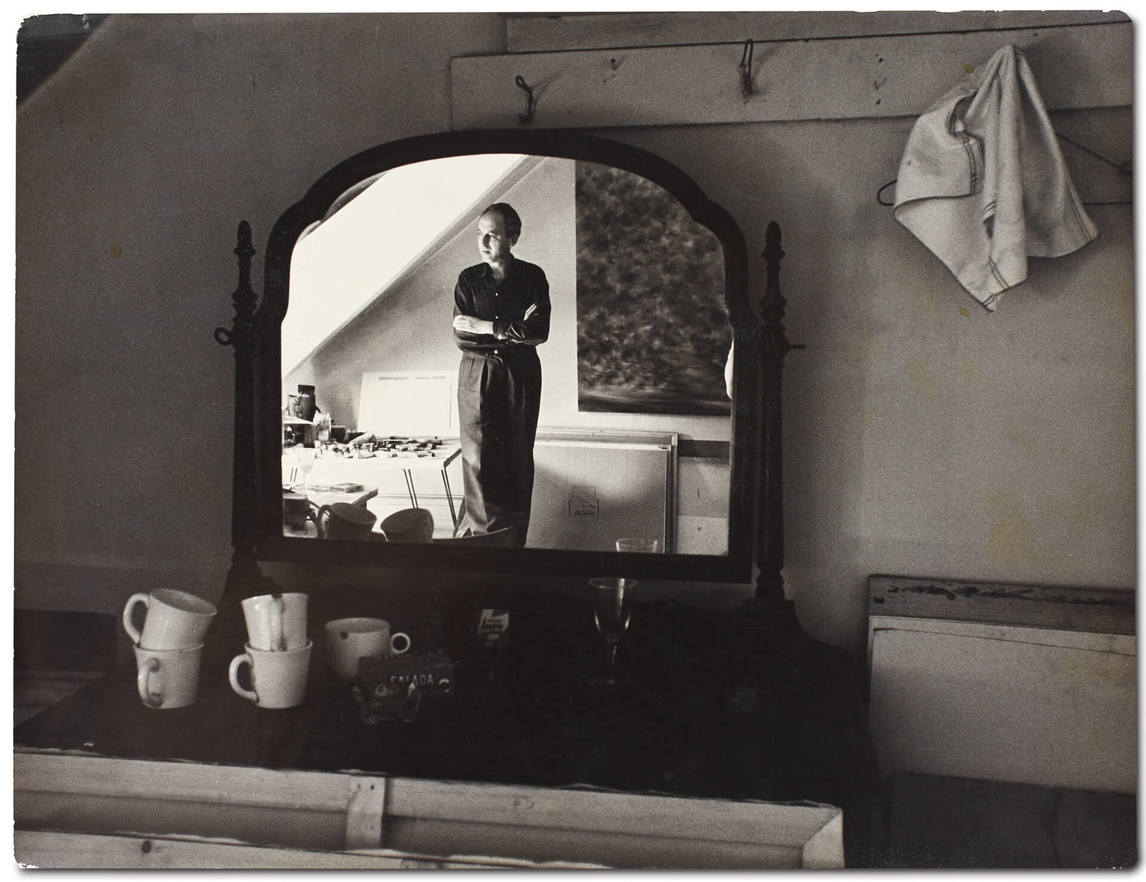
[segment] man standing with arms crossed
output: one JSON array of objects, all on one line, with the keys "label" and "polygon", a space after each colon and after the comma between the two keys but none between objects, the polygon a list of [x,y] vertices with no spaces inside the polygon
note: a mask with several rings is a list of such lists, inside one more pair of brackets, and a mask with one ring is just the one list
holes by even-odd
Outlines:
[{"label": "man standing with arms crossed", "polygon": [[530,514],[534,471],[533,450],[540,404],[541,370],[536,348],[548,338],[551,310],[548,281],[541,267],[514,257],[510,251],[521,235],[521,221],[516,211],[505,202],[489,205],[477,219],[478,243],[482,262],[461,271],[455,288],[453,326],[456,343],[462,351],[457,387],[461,441],[464,496],[456,536],[489,533],[509,526],[513,531],[513,546],[525,546]]}]

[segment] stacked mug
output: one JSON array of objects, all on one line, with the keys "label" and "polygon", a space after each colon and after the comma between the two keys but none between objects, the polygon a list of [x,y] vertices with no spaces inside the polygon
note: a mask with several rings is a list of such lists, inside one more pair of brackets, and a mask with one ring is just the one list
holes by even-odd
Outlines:
[{"label": "stacked mug", "polygon": [[[192,594],[172,589],[157,589],[149,593],[136,593],[129,598],[122,614],[123,627],[132,640],[137,667],[137,689],[141,700],[146,707],[154,709],[171,709],[189,706],[195,702],[198,690],[200,664],[205,634],[216,612],[215,605]],[[138,629],[135,624],[135,611],[141,605],[145,610],[144,625]]]},{"label": "stacked mug", "polygon": [[[288,708],[301,705],[305,698],[312,642],[307,636],[307,594],[295,592],[254,596],[241,601],[248,637],[244,652],[231,660],[228,672],[229,684],[237,694],[262,708]],[[240,672],[245,667],[249,669],[250,689],[240,684]]]}]

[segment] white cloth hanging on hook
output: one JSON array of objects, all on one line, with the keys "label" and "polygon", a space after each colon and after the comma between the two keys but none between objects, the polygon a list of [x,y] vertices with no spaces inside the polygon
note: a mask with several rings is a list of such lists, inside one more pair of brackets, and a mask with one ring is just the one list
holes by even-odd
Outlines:
[{"label": "white cloth hanging on hook", "polygon": [[902,158],[896,183],[895,218],[929,248],[986,309],[994,310],[1002,293],[1027,279],[1027,256],[1056,257],[1076,251],[1099,235],[1083,206],[1067,171],[1056,137],[1024,53],[1011,44],[996,51],[986,65],[937,101],[915,123]]}]

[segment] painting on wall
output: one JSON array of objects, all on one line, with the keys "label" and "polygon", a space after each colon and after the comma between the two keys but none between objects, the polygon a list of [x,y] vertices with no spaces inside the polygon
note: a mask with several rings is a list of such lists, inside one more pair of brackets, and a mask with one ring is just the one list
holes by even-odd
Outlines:
[{"label": "painting on wall", "polygon": [[623,170],[587,162],[576,163],[576,239],[579,411],[727,415],[730,411],[722,374],[732,336],[724,299],[724,262],[721,244],[713,233],[695,222],[672,195],[651,181]]}]

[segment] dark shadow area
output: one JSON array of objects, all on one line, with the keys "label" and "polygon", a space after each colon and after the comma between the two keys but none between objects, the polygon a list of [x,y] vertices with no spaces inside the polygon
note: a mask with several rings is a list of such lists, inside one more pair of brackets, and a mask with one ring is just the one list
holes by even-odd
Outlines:
[{"label": "dark shadow area", "polygon": [[22,22],[17,35],[17,104],[21,103],[30,95],[71,56],[107,17],[103,14],[47,14],[29,17]]},{"label": "dark shadow area", "polygon": [[1128,868],[1137,864],[1137,818],[1135,797],[1131,795],[929,775],[899,773],[891,780],[886,851],[881,866],[920,869],[1013,869],[1058,868],[1081,869]]}]

